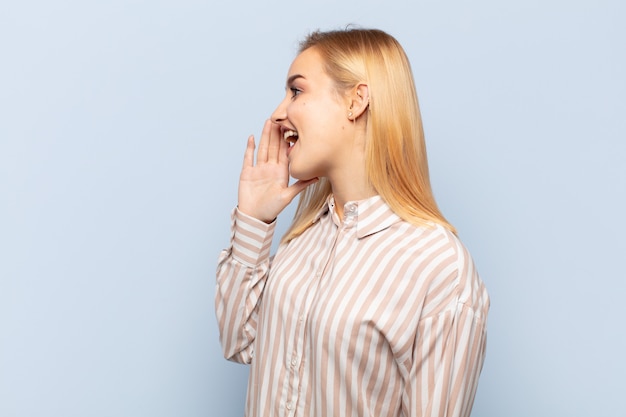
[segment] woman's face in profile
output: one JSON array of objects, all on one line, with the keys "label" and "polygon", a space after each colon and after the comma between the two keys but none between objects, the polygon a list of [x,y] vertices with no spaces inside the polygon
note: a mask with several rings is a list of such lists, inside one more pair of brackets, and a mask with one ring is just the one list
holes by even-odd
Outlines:
[{"label": "woman's face in profile", "polygon": [[334,173],[342,168],[342,162],[349,158],[353,136],[349,118],[350,102],[346,96],[337,91],[334,81],[326,74],[321,56],[314,47],[305,50],[296,57],[289,70],[287,78],[286,95],[272,115],[272,120],[281,126],[281,134],[291,145],[287,151],[290,164],[290,173],[292,177],[303,180],[319,177],[332,177]]}]

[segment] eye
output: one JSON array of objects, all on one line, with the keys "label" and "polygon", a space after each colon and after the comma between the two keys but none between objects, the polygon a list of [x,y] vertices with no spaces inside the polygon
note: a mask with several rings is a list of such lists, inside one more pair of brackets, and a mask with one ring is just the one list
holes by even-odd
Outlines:
[{"label": "eye", "polygon": [[289,90],[290,90],[292,94],[292,98],[294,98],[300,94],[303,91],[295,87],[290,87]]}]

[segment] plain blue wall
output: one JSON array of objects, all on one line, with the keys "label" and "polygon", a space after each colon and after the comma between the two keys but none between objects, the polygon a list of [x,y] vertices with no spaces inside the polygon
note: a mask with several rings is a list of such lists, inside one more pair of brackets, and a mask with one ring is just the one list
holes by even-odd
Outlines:
[{"label": "plain blue wall", "polygon": [[[401,40],[412,62],[423,112],[434,189],[440,204],[472,252],[492,296],[488,351],[473,416],[497,417],[622,415],[626,368],[624,245],[626,194],[626,8],[622,1],[353,1],[333,2],[253,1],[215,2],[188,0],[22,1],[0,5],[0,417],[146,416],[241,416],[248,368],[222,360],[213,308],[214,273],[218,251],[228,243],[229,212],[236,202],[237,179],[247,135],[257,133],[282,96],[285,76],[299,39],[314,28],[331,29],[350,23],[387,30]],[[281,231],[288,225],[288,214],[280,220]]]}]

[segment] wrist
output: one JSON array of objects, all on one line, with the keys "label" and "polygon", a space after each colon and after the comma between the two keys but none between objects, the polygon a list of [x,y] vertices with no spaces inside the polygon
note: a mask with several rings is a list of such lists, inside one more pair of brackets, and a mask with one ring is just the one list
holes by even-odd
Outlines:
[{"label": "wrist", "polygon": [[249,218],[251,218],[262,222],[269,225],[275,222],[277,218],[276,216],[269,220],[260,215],[252,210],[248,210],[247,208],[243,208],[243,210],[238,204],[237,209],[237,211],[241,214]]}]

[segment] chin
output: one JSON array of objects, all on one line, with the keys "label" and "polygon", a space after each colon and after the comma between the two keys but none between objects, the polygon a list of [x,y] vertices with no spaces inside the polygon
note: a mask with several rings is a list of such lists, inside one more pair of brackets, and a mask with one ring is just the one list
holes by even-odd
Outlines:
[{"label": "chin", "polygon": [[316,175],[312,174],[309,172],[305,172],[299,171],[290,167],[290,176],[295,179],[304,181],[307,180],[317,177]]},{"label": "chin", "polygon": [[296,173],[290,173],[290,176],[295,179],[298,180],[304,180],[302,181],[309,179],[309,177],[301,175],[299,175]]}]

